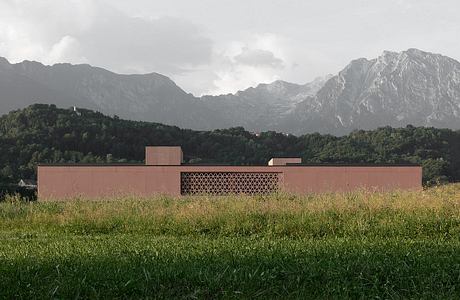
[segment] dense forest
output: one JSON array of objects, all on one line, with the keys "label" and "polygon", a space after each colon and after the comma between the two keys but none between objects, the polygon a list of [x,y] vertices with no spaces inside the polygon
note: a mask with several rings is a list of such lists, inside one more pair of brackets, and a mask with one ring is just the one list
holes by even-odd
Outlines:
[{"label": "dense forest", "polygon": [[405,128],[394,128],[386,127],[371,131],[357,130],[346,136],[338,137],[329,135],[309,134],[298,137],[275,132],[251,133],[240,127],[213,131],[195,131],[154,123],[122,120],[116,116],[110,117],[97,112],[83,109],[60,109],[53,105],[36,104],[0,117],[0,183],[13,183],[22,178],[35,178],[37,163],[115,163],[142,162],[144,158],[144,146],[149,145],[179,145],[183,147],[185,163],[217,163],[245,165],[265,164],[273,156],[302,156],[304,163],[417,163],[423,166],[425,184],[460,180],[460,131],[409,126]]}]

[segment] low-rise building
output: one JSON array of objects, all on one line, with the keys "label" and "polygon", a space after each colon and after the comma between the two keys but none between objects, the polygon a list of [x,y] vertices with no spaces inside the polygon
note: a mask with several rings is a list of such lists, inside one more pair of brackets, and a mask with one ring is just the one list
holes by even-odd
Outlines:
[{"label": "low-rise building", "polygon": [[228,194],[265,194],[281,191],[297,194],[332,192],[345,192],[360,189],[383,191],[402,189],[422,189],[422,168],[418,165],[362,165],[302,164],[301,158],[272,158],[267,166],[236,166],[183,164],[183,153],[179,146],[154,146],[146,148],[146,159],[143,165],[112,164],[100,165],[70,164],[58,165],[38,165],[38,191],[39,199],[65,199],[79,196],[93,198],[97,198],[124,195],[137,195],[146,197],[158,194],[164,194],[173,196],[209,194],[217,195]]}]

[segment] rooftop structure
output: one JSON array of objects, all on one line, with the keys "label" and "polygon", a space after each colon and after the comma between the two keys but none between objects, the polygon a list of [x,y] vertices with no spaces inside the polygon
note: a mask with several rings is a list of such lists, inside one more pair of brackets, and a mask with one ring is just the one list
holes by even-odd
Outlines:
[{"label": "rooftop structure", "polygon": [[20,187],[28,189],[36,189],[37,187],[37,182],[35,180],[27,179],[21,179],[18,184],[18,187]]},{"label": "rooftop structure", "polygon": [[174,196],[208,194],[220,195],[225,194],[265,194],[281,191],[298,194],[329,192],[343,192],[364,189],[383,191],[399,189],[422,189],[422,168],[418,165],[304,165],[300,158],[272,158],[266,166],[239,166],[193,165],[183,164],[183,153],[179,146],[155,146],[146,148],[145,165],[86,165],[82,164],[64,165],[38,165],[38,191],[39,199],[66,199],[80,196],[92,198],[99,198],[123,195],[137,195],[146,197],[158,194],[164,194]]},{"label": "rooftop structure", "polygon": [[155,147],[146,147],[145,152],[146,153],[145,158],[145,165],[155,166],[166,165],[173,166],[171,165],[179,166],[183,163],[183,153],[181,147],[175,146],[157,146]]}]

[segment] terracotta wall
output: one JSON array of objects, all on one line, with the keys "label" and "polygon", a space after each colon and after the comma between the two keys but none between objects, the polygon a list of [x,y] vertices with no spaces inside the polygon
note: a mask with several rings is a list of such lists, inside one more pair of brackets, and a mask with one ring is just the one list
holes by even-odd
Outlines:
[{"label": "terracotta wall", "polygon": [[40,199],[62,199],[80,196],[87,197],[108,197],[116,195],[130,195],[149,196],[157,194],[180,195],[180,172],[276,172],[280,173],[282,189],[299,194],[310,193],[351,191],[359,188],[383,191],[398,189],[422,189],[422,168],[417,166],[374,166],[370,167],[346,166],[265,166],[255,167],[233,166],[193,166],[189,165],[177,166],[148,166],[141,165],[137,166],[38,166],[38,191]]},{"label": "terracotta wall", "polygon": [[280,166],[290,164],[300,164],[302,163],[302,159],[300,158],[272,158],[268,163],[269,166]]},{"label": "terracotta wall", "polygon": [[304,193],[339,192],[352,191],[358,189],[363,189],[383,191],[389,191],[399,189],[422,189],[422,168],[417,166],[373,166],[371,167],[351,166],[303,167],[293,167],[286,168],[284,173],[285,187],[288,190],[295,193]]},{"label": "terracotta wall", "polygon": [[49,198],[68,198],[80,196],[87,197],[108,197],[116,195],[133,195],[146,196],[156,194],[163,194],[180,195],[180,174],[177,169],[167,167],[155,166],[57,166],[38,166],[38,194],[40,199]]},{"label": "terracotta wall", "polygon": [[145,165],[154,165],[158,166],[165,165],[175,165],[177,166],[182,164],[183,158],[183,153],[180,146],[147,146],[145,149]]}]

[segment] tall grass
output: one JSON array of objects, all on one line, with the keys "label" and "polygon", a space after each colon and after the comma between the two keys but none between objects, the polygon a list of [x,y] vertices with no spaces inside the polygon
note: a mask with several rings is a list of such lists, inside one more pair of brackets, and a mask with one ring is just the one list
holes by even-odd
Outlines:
[{"label": "tall grass", "polygon": [[157,197],[145,199],[139,199],[127,197],[116,199],[93,201],[80,199],[64,202],[47,202],[27,203],[14,199],[6,203],[0,204],[0,230],[56,232],[66,232],[78,234],[141,233],[160,235],[176,235],[249,236],[253,235],[303,238],[346,237],[402,237],[409,238],[434,236],[445,238],[460,236],[460,184],[431,188],[423,191],[380,193],[362,191],[353,193],[298,196],[281,194],[266,196],[187,197],[183,198]]},{"label": "tall grass", "polygon": [[129,298],[202,299],[231,298],[242,299],[309,299],[314,298],[335,299],[356,298],[373,299],[423,298],[456,299],[460,296],[458,281],[460,274],[460,243],[456,241],[443,242],[426,240],[406,241],[397,239],[360,241],[345,239],[306,240],[300,239],[240,237],[225,238],[187,237],[157,237],[153,236],[116,234],[84,237],[71,235],[25,236],[5,241],[0,245],[0,298],[5,299],[49,299],[125,299]]},{"label": "tall grass", "polygon": [[281,194],[266,196],[187,197],[181,198],[159,197],[147,198],[121,197],[117,199],[75,199],[65,202],[26,202],[16,195],[0,204],[0,299],[33,298],[113,299],[146,298],[210,299],[219,298],[297,299],[392,298],[459,299],[460,294],[460,183],[421,190],[384,193],[362,192],[300,196]]}]

